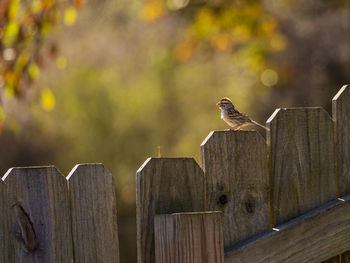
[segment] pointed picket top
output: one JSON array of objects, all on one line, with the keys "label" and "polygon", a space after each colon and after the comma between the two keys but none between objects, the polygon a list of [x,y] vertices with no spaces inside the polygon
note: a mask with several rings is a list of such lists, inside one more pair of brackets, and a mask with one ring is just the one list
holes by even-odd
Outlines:
[{"label": "pointed picket top", "polygon": [[34,167],[12,168],[2,177],[1,196],[2,202],[0,202],[1,210],[4,211],[2,220],[7,224],[0,224],[0,232],[2,232],[5,238],[0,238],[0,247],[2,247],[4,252],[2,256],[3,262],[71,262],[73,255],[70,222],[70,213],[68,199],[67,183],[65,177],[53,166],[48,166],[44,167]]},{"label": "pointed picket top", "polygon": [[267,121],[267,126],[271,129],[267,134],[270,156],[272,206],[274,225],[280,224],[329,201],[336,198],[336,180],[334,160],[334,127],[332,119],[326,111],[320,107],[311,107],[309,108],[285,108],[277,109]]},{"label": "pointed picket top", "polygon": [[350,193],[350,85],[344,85],[334,97],[332,101],[332,113],[336,128],[336,146],[337,168],[339,187],[339,193],[341,196]]},{"label": "pointed picket top", "polygon": [[202,167],[205,172],[206,182],[207,187],[206,192],[206,203],[208,211],[223,210],[223,223],[224,245],[225,249],[228,249],[238,242],[245,240],[253,236],[264,232],[268,230],[270,226],[269,191],[269,180],[267,156],[267,146],[263,137],[257,131],[245,131],[217,131],[211,132],[201,145],[201,149]]},{"label": "pointed picket top", "polygon": [[115,186],[112,174],[105,168],[103,164],[78,164],[72,170],[67,177],[69,184],[69,191],[72,219],[72,231],[74,243],[74,252],[76,257],[82,262],[119,262],[119,248]]},{"label": "pointed picket top", "polygon": [[204,210],[204,176],[202,170],[193,158],[150,158],[137,170],[137,208],[137,237],[138,263],[153,263],[155,259],[154,226],[154,216],[157,214],[164,214],[182,212],[198,212]]}]

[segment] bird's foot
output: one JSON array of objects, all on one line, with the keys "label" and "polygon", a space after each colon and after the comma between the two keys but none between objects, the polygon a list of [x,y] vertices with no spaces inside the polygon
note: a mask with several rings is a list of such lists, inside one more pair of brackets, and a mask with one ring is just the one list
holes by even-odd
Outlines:
[{"label": "bird's foot", "polygon": [[226,129],[223,131],[239,131],[241,129],[239,128],[235,129],[231,128],[230,129]]}]

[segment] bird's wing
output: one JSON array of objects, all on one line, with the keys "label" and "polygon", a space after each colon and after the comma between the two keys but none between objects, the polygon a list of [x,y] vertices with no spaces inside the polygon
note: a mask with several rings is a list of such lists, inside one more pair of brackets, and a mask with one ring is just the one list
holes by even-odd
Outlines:
[{"label": "bird's wing", "polygon": [[237,110],[232,108],[233,109],[229,109],[227,112],[230,118],[234,119],[235,121],[244,124],[242,123],[247,123],[251,122],[251,119],[247,116],[241,113]]}]

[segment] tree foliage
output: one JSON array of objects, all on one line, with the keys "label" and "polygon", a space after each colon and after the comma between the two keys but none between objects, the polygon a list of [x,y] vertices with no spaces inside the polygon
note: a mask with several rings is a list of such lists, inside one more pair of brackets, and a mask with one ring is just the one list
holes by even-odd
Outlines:
[{"label": "tree foliage", "polygon": [[174,12],[187,18],[185,31],[181,33],[182,39],[177,45],[175,49],[175,56],[180,61],[187,61],[196,54],[201,54],[211,52],[228,52],[233,54],[233,59],[242,63],[244,56],[244,62],[254,70],[258,71],[266,68],[266,59],[269,54],[284,50],[286,46],[286,39],[280,30],[279,24],[275,17],[268,11],[262,0],[216,1],[160,0],[145,0],[145,4],[140,17],[147,21],[154,22],[174,13]]},{"label": "tree foliage", "polygon": [[8,96],[19,96],[37,80],[40,74],[40,68],[43,67],[46,58],[50,58],[55,59],[57,54],[57,45],[53,42],[48,44],[46,41],[52,31],[63,21],[65,25],[72,25],[76,17],[76,9],[82,7],[84,0],[2,0],[0,3],[0,34],[1,38],[0,45],[0,86]]}]

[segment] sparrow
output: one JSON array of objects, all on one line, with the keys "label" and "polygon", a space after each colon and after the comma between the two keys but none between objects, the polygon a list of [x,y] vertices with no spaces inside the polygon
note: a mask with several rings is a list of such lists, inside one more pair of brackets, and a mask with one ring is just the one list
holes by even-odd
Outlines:
[{"label": "sparrow", "polygon": [[221,119],[222,119],[231,127],[233,127],[229,130],[233,130],[237,131],[240,130],[243,126],[251,124],[253,124],[265,129],[265,130],[270,131],[268,130],[270,129],[265,126],[260,124],[244,114],[235,109],[235,108],[230,99],[225,97],[220,100],[216,105],[220,107],[221,113]]}]

